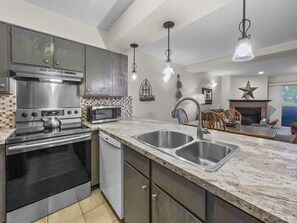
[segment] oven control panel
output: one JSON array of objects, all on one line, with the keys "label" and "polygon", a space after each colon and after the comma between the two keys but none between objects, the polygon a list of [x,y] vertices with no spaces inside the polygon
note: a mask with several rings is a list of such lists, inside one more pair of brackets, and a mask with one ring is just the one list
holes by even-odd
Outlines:
[{"label": "oven control panel", "polygon": [[60,119],[79,118],[83,117],[82,116],[81,108],[63,108],[61,109],[17,109],[16,114],[16,122],[20,122],[37,121],[42,120],[42,118],[50,117],[54,116]]}]

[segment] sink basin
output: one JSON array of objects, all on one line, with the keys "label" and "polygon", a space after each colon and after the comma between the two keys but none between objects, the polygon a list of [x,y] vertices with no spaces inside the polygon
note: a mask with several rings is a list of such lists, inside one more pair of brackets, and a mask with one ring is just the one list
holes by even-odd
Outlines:
[{"label": "sink basin", "polygon": [[179,157],[186,161],[196,164],[202,167],[207,171],[215,171],[219,169],[222,165],[226,163],[239,148],[238,146],[224,143],[220,142],[202,141],[199,140],[187,145],[180,149],[176,150],[175,154]]},{"label": "sink basin", "polygon": [[193,141],[193,137],[186,134],[181,133],[173,131],[163,130],[158,130],[160,131],[156,131],[132,137],[143,143],[155,148],[160,149],[174,149],[181,146]]}]

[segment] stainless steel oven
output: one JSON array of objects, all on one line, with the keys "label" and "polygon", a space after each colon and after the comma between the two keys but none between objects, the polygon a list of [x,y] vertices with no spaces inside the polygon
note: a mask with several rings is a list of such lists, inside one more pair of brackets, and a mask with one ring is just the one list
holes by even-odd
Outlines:
[{"label": "stainless steel oven", "polygon": [[37,219],[63,208],[66,204],[70,204],[89,196],[91,163],[91,133],[74,134],[58,137],[53,137],[46,139],[36,140],[18,143],[6,144],[6,200],[7,222],[29,222],[33,219]]},{"label": "stainless steel oven", "polygon": [[79,86],[82,82],[83,73],[18,65],[11,65],[11,77],[16,80],[16,95],[17,99],[16,122],[16,130],[6,141],[6,211],[7,223],[30,223],[87,197],[91,195],[91,130],[82,124],[81,120],[82,114],[80,105]]},{"label": "stainless steel oven", "polygon": [[121,107],[119,106],[89,106],[87,109],[87,120],[91,123],[102,123],[106,122],[115,121],[119,120],[121,117]]}]

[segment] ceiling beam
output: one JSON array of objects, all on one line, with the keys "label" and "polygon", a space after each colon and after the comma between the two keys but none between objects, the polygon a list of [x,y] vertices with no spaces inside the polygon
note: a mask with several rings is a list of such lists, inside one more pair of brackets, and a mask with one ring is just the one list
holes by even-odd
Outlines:
[{"label": "ceiling beam", "polygon": [[171,20],[176,24],[172,31],[172,33],[190,24],[229,3],[235,0],[189,0],[185,1],[175,0],[153,0],[147,1],[135,0],[132,4],[107,32],[108,38],[107,45],[109,49],[113,49],[128,50],[130,43],[134,42],[138,43],[141,47],[151,44],[161,39],[167,35],[167,33],[162,26],[165,21]]},{"label": "ceiling beam", "polygon": [[[225,65],[229,63],[237,63],[232,61],[232,55],[228,55],[228,56],[223,57],[207,61],[197,63],[186,66],[186,70],[189,72],[193,73],[208,72],[208,70],[215,67],[219,67]],[[255,56],[255,60],[260,57],[262,56],[271,55],[296,49],[297,49],[297,40],[293,40],[295,41],[291,41],[263,48],[259,49],[253,51]]]}]

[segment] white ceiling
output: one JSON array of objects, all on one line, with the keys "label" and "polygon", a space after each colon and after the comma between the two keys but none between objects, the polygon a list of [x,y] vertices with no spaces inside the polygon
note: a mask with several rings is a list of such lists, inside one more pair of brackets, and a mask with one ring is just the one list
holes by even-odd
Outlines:
[{"label": "white ceiling", "polygon": [[104,30],[108,30],[113,24],[126,10],[135,0],[24,0],[33,4],[55,12],[66,16],[90,25],[97,27]]},{"label": "white ceiling", "polygon": [[[240,34],[238,30],[238,25],[242,17],[242,0],[236,0],[191,24],[171,34],[171,45],[173,62],[185,65],[198,64],[202,62],[215,60],[219,58],[232,55],[234,52],[236,42]],[[297,7],[297,0],[248,0],[246,16],[251,20],[252,24],[248,33],[252,34],[251,41],[255,50],[290,41],[297,40],[297,15],[296,11]],[[262,69],[274,74],[276,73],[293,72],[297,73],[296,64],[297,58],[295,55],[287,56],[274,54],[274,56],[265,58],[259,58],[247,63],[243,63],[227,62],[219,66],[210,68],[203,71],[216,75],[250,74]],[[149,46],[142,48],[141,51],[156,57],[165,59],[164,52],[167,46],[167,38],[165,37]]]}]

